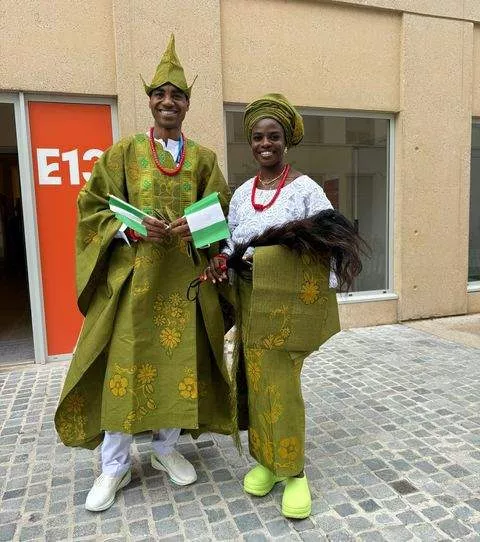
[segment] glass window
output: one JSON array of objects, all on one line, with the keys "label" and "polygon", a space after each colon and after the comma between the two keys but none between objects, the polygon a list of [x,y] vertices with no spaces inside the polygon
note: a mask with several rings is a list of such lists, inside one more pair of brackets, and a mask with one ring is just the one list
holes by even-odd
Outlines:
[{"label": "glass window", "polygon": [[[384,291],[388,290],[389,264],[388,206],[389,182],[389,118],[354,117],[317,115],[310,112],[303,115],[305,127],[305,137],[299,146],[288,150],[288,160],[294,168],[308,175],[321,185],[333,205],[357,226],[359,232],[372,249],[371,259],[363,258],[363,271],[354,284],[353,291]],[[243,133],[242,113],[238,111],[226,111],[227,135],[228,178],[233,190],[256,173],[257,167]]]},{"label": "glass window", "polygon": [[480,120],[475,120],[472,126],[471,172],[470,197],[469,240],[469,254],[468,281],[473,282],[480,281]]}]

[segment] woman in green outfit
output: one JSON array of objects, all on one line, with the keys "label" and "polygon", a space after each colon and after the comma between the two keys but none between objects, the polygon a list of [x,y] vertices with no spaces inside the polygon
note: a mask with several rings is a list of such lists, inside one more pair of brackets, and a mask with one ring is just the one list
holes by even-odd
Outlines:
[{"label": "woman in green outfit", "polygon": [[[311,497],[304,469],[305,427],[305,410],[301,390],[300,375],[304,359],[340,329],[336,297],[336,287],[349,287],[354,277],[360,270],[359,250],[361,241],[348,221],[333,209],[322,189],[315,181],[290,167],[285,161],[287,148],[298,144],[303,136],[303,122],[299,112],[280,94],[270,94],[247,105],[244,117],[245,133],[259,167],[257,177],[248,180],[235,191],[230,204],[229,223],[231,238],[223,252],[229,260],[228,266],[236,270],[234,281],[239,303],[235,366],[239,429],[248,429],[250,454],[259,462],[244,478],[244,490],[252,495],[265,496],[278,481],[286,480],[282,503],[282,512],[287,518],[305,518],[311,513]],[[205,274],[214,281],[225,279],[217,259],[212,260]]]}]

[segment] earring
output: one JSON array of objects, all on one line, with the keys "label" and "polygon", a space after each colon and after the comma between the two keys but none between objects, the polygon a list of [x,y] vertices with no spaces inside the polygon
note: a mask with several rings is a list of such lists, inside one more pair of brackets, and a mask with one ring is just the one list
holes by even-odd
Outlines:
[{"label": "earring", "polygon": [[284,152],[284,154],[287,154],[288,151],[288,147],[285,147]]}]

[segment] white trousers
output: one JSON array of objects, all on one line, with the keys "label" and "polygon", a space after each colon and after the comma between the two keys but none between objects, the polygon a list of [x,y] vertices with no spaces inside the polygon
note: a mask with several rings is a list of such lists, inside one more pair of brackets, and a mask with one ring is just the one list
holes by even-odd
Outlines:
[{"label": "white trousers", "polygon": [[[120,432],[113,432],[105,431],[104,439],[101,447],[102,473],[114,476],[121,476],[127,472],[131,465],[130,449],[133,439],[133,435],[127,434]],[[169,428],[158,430],[152,439],[152,445],[153,449],[159,456],[166,455],[172,452],[180,434],[180,428]]]}]

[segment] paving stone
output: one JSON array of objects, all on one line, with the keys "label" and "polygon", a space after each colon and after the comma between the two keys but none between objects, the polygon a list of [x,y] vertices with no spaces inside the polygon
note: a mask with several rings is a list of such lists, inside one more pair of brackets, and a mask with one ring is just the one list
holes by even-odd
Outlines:
[{"label": "paving stone", "polygon": [[342,522],[337,516],[333,516],[328,514],[323,514],[316,517],[316,523],[320,528],[323,531],[327,534],[331,532],[336,531],[342,528]]},{"label": "paving stone", "polygon": [[343,503],[345,504],[341,504],[334,507],[335,511],[342,517],[344,517],[352,515],[356,513],[357,513],[357,509],[350,504],[348,503]]},{"label": "paving stone", "polygon": [[410,510],[400,513],[396,516],[404,525],[417,524],[422,522],[422,518]]},{"label": "paving stone", "polygon": [[441,541],[445,540],[445,535],[431,525],[429,524],[420,524],[418,525],[414,525],[409,527],[413,535],[423,542],[432,542]]},{"label": "paving stone", "polygon": [[419,490],[412,484],[407,480],[397,480],[399,481],[395,481],[390,484],[394,490],[398,493],[402,495],[405,495],[413,493]]},{"label": "paving stone", "polygon": [[40,539],[44,537],[44,533],[43,528],[37,525],[35,526],[22,526],[20,532],[19,538],[20,542],[29,540]]},{"label": "paving stone", "polygon": [[356,534],[366,530],[371,529],[372,525],[371,521],[363,517],[347,517],[347,524],[351,532]]},{"label": "paving stone", "polygon": [[178,512],[180,519],[184,520],[197,517],[202,516],[202,510],[199,504],[195,502],[191,503],[185,504],[178,507]]},{"label": "paving stone", "polygon": [[204,497],[200,499],[201,502],[204,507],[212,506],[218,503],[222,499],[217,495],[210,495]]},{"label": "paving stone", "polygon": [[128,530],[130,534],[134,539],[138,539],[143,536],[150,536],[150,530],[149,525],[147,520],[141,520],[139,521],[132,522],[128,524]]},{"label": "paving stone", "polygon": [[174,498],[177,503],[187,502],[195,500],[195,496],[194,492],[189,490],[189,491],[180,492],[174,494]]},{"label": "paving stone", "polygon": [[[339,530],[329,534],[328,537],[328,542],[355,542],[356,540],[351,533],[346,532],[348,531],[343,530]],[[318,534],[313,535],[318,537]]]},{"label": "paving stone", "polygon": [[378,531],[374,530],[363,533],[360,533],[358,539],[359,540],[361,540],[365,542],[387,542],[387,539]]},{"label": "paving stone", "polygon": [[90,524],[85,524],[74,526],[73,537],[75,539],[83,537],[92,536],[96,534],[97,529],[97,525],[94,523],[88,523]]},{"label": "paving stone", "polygon": [[10,542],[14,537],[15,532],[17,528],[17,524],[7,524],[2,526],[0,529],[0,541],[3,542]]},{"label": "paving stone", "polygon": [[63,542],[69,538],[69,529],[65,527],[64,528],[50,529],[45,532],[45,542]]},{"label": "paving stone", "polygon": [[212,530],[215,540],[239,540],[239,531],[233,521],[226,521],[212,525]]},{"label": "paving stone", "polygon": [[212,508],[206,510],[207,518],[210,524],[211,523],[215,523],[224,520],[226,517],[226,512],[224,509],[220,508]]},{"label": "paving stone", "polygon": [[121,533],[123,525],[122,520],[118,519],[114,520],[110,520],[101,524],[101,530],[102,534],[112,534]]},{"label": "paving stone", "polygon": [[472,531],[464,525],[455,519],[446,519],[441,521],[436,524],[441,530],[454,539],[458,539],[466,536],[472,533]]},{"label": "paving stone", "polygon": [[480,498],[474,498],[466,501],[467,504],[471,507],[477,511],[480,511]]},{"label": "paving stone", "polygon": [[245,534],[243,538],[244,542],[268,542],[269,539],[262,533],[258,532],[256,533],[249,533]]},{"label": "paving stone", "polygon": [[232,479],[232,476],[229,470],[225,469],[218,469],[220,470],[213,471],[212,474],[213,480],[216,482],[220,482],[227,481]]},{"label": "paving stone", "polygon": [[251,511],[252,510],[252,506],[249,502],[244,499],[237,499],[235,500],[227,503],[229,510],[232,515],[236,515]]},{"label": "paving stone", "polygon": [[234,520],[240,532],[244,533],[250,531],[261,528],[261,523],[257,515],[253,513],[246,513],[248,514],[239,515],[234,517]]},{"label": "paving stone", "polygon": [[393,526],[385,528],[382,532],[382,534],[388,541],[395,542],[405,542],[413,538],[413,533],[404,527],[402,526]]},{"label": "paving stone", "polygon": [[298,532],[303,532],[309,530],[315,529],[315,525],[310,518],[305,518],[307,519],[300,520],[296,520],[292,522],[294,529]]},{"label": "paving stone", "polygon": [[172,504],[164,504],[166,505],[153,506],[152,511],[153,519],[156,521],[171,517],[174,515],[174,509]]},{"label": "paving stone", "polygon": [[366,512],[372,512],[377,511],[380,507],[374,500],[370,499],[364,501],[362,501],[357,504]]},{"label": "paving stone", "polygon": [[155,526],[158,534],[162,540],[165,535],[167,535],[178,532],[179,528],[179,523],[172,519],[166,519],[155,523]]},{"label": "paving stone", "polygon": [[278,537],[290,533],[290,526],[288,521],[284,518],[280,518],[272,521],[267,522],[266,525],[268,531],[272,537]]}]

